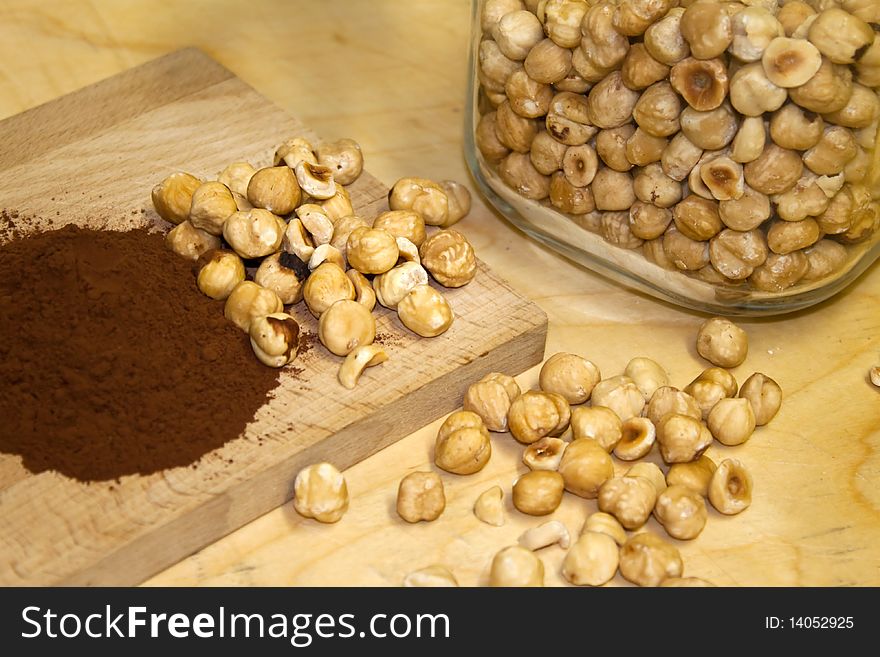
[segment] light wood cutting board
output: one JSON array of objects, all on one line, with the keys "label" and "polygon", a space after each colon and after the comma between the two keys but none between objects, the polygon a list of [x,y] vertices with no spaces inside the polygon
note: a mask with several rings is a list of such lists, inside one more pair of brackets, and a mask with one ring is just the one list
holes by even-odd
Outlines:
[{"label": "light wood cutting board", "polygon": [[[345,391],[335,380],[340,360],[317,346],[295,363],[304,373],[284,372],[274,399],[262,408],[243,436],[204,458],[195,468],[177,468],[146,477],[130,476],[120,481],[85,485],[53,472],[34,475],[23,469],[19,458],[0,454],[0,585],[74,584],[134,584],[291,498],[294,473],[309,463],[327,459],[344,469],[458,406],[466,386],[491,370],[517,374],[542,360],[547,328],[547,316],[482,265],[473,284],[447,293],[458,319],[448,333],[434,339],[420,339],[407,332],[391,312],[379,310],[378,331],[385,334],[390,361],[367,371],[356,391]],[[309,131],[210,58],[195,50],[183,50],[0,122],[0,205],[49,225],[70,223],[115,229],[161,223],[148,200],[152,184],[180,169],[211,178],[230,161],[248,160],[258,166],[269,164],[275,147],[284,138]],[[369,220],[386,208],[387,188],[366,172],[349,188],[357,212]],[[315,320],[301,310],[297,316],[314,333]]]}]

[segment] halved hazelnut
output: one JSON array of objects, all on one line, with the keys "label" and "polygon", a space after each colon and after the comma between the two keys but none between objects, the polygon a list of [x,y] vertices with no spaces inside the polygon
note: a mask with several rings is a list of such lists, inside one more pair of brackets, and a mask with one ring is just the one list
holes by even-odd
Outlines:
[{"label": "halved hazelnut", "polygon": [[727,68],[721,59],[700,60],[692,57],[684,60],[672,67],[670,78],[672,86],[685,100],[690,106],[699,111],[707,111],[712,110],[720,106],[728,93],[729,83]]}]

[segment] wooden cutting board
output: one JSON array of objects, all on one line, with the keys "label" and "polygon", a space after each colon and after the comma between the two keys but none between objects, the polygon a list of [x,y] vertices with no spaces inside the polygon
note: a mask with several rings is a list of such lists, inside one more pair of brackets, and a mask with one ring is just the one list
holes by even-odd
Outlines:
[{"label": "wooden cutting board", "polygon": [[[83,484],[55,473],[30,474],[16,457],[0,454],[0,585],[76,584],[99,585],[134,584],[290,499],[295,472],[310,463],[326,459],[345,469],[458,406],[465,387],[489,371],[518,374],[542,360],[548,321],[541,309],[517,294],[482,264],[475,280],[467,287],[447,292],[458,319],[447,333],[435,339],[420,339],[406,331],[393,314],[381,308],[376,319],[391,360],[367,371],[356,391],[346,391],[335,380],[340,360],[317,346],[295,363],[303,372],[285,371],[274,399],[260,410],[244,435],[204,458],[195,468],[177,468],[146,477],[130,476],[118,482]],[[265,167],[279,141],[295,134],[315,135],[221,66],[197,50],[183,50],[0,122],[0,204],[47,227],[70,223],[115,229],[161,224],[148,199],[153,183],[180,169],[211,178],[230,161],[245,160]],[[365,172],[349,190],[357,212],[369,220],[386,208],[387,188]],[[314,333],[315,320],[301,310],[296,316]]]}]

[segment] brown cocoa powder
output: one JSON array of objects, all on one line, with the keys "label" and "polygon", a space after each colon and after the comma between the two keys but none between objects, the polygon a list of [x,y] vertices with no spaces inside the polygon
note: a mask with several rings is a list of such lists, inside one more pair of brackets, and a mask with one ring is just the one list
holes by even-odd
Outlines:
[{"label": "brown cocoa powder", "polygon": [[140,230],[125,232],[97,231],[70,226],[26,237],[22,231],[6,230],[6,236],[19,238],[0,246],[0,452],[19,455],[28,471],[54,470],[82,481],[108,480],[193,464],[204,455],[240,435],[278,383],[278,371],[261,365],[253,355],[247,337],[224,319],[222,304],[200,294],[190,272],[190,263],[168,251],[162,235]]}]

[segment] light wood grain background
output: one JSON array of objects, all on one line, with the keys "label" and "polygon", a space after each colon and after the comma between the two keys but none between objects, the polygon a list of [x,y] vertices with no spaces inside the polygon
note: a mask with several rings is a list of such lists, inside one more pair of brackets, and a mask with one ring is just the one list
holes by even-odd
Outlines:
[{"label": "light wood grain background", "polygon": [[[388,183],[405,174],[468,180],[461,145],[470,8],[467,2],[368,0],[313,2],[109,2],[8,0],[0,5],[0,116],[8,116],[179,47],[197,45],[326,137],[352,136],[362,143],[371,173]],[[751,357],[735,373],[741,381],[754,369],[776,377],[787,394],[782,413],[743,447],[715,451],[716,456],[733,452],[751,467],[756,483],[753,507],[739,517],[723,518],[711,511],[708,527],[696,541],[680,544],[687,572],[727,585],[880,585],[880,393],[867,382],[868,367],[880,363],[880,271],[875,265],[849,291],[815,309],[784,318],[742,321],[751,338]],[[484,471],[471,477],[444,476],[450,505],[441,519],[429,525],[407,526],[392,513],[397,482],[407,472],[428,467],[436,422],[346,472],[353,498],[350,511],[338,525],[329,527],[296,517],[289,505],[270,513],[149,581],[153,584],[358,584],[397,585],[409,570],[439,561],[450,566],[463,584],[481,584],[493,553],[535,522],[511,510],[504,528],[482,526],[469,512],[476,494],[497,482],[507,490],[519,471],[519,448],[509,439],[497,437],[492,461]],[[608,376],[619,372],[633,355],[648,355],[666,365],[675,384],[684,385],[704,367],[693,347],[693,336],[703,317],[628,291],[573,265],[523,237],[478,201],[462,225],[487,263],[538,303],[551,317],[548,353],[568,349],[592,358]],[[594,504],[569,495],[556,515],[575,532]],[[561,549],[542,551],[550,583],[557,583]],[[520,378],[523,386],[536,382],[536,370]]]}]

